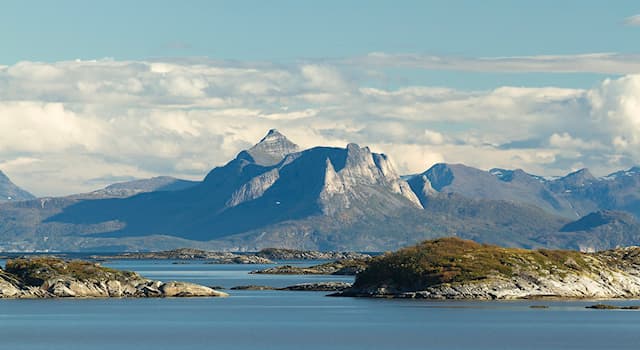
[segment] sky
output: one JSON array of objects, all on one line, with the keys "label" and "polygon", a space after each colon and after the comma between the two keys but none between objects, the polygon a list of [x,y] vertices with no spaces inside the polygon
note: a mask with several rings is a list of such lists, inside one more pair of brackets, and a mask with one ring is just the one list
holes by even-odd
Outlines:
[{"label": "sky", "polygon": [[160,175],[199,179],[257,141],[274,127],[305,148],[320,145],[343,146],[352,141],[390,155],[400,174],[419,173],[438,162],[461,163],[482,168],[520,168],[539,175],[561,175],[587,166],[598,176],[640,164],[640,4],[635,1],[329,1],[114,1],[105,2],[4,0],[0,17],[0,168],[17,184],[39,196],[64,195],[97,189],[114,182]]}]

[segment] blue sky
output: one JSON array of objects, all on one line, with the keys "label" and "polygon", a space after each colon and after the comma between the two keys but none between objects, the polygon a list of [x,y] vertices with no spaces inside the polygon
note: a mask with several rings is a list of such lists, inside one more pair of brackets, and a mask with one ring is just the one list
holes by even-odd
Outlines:
[{"label": "blue sky", "polygon": [[343,146],[353,141],[390,155],[400,173],[422,172],[436,162],[463,163],[481,168],[519,168],[541,175],[560,175],[587,166],[598,176],[640,164],[640,6],[637,1],[332,1],[148,1],[23,1],[3,0],[0,15],[0,168],[18,184],[39,195],[58,195],[93,190],[119,179],[168,175],[199,180],[214,166],[221,165],[260,139],[270,129],[275,127],[305,148],[320,145]]},{"label": "blue sky", "polygon": [[[54,62],[63,60],[113,58],[123,60],[137,60],[162,57],[179,57],[200,56],[228,60],[273,61],[351,57],[374,52],[413,53],[450,56],[484,57],[581,54],[598,52],[636,53],[640,27],[626,26],[623,19],[640,12],[640,5],[635,1],[498,1],[209,1],[166,1],[158,0],[118,1],[10,1],[4,1],[0,17],[1,64],[12,64],[21,60]],[[454,72],[409,70],[395,73],[405,80],[441,83],[449,82],[459,88],[493,86],[506,82],[514,84],[539,86],[552,84],[568,86],[591,85],[603,76],[595,74],[564,74],[527,76],[514,73],[503,75],[469,73],[463,80]]]}]

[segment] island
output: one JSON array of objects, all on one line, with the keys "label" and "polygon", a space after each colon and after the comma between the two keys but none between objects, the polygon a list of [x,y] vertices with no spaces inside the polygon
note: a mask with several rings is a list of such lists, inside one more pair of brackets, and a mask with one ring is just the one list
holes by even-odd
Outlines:
[{"label": "island", "polygon": [[250,272],[252,274],[263,274],[286,275],[355,275],[366,269],[369,259],[371,258],[364,257],[357,259],[348,259],[335,261],[307,267],[303,267],[288,265],[277,266]]},{"label": "island", "polygon": [[223,297],[227,294],[208,287],[186,282],[162,282],[147,279],[134,272],[116,270],[104,267],[97,263],[78,260],[65,260],[54,257],[31,257],[7,260],[5,269],[0,269],[0,298],[101,298],[116,297],[121,298],[130,297],[134,298],[151,297]]},{"label": "island", "polygon": [[256,253],[257,256],[273,260],[361,260],[372,257],[368,254],[353,252],[325,251],[301,250],[281,248],[264,248]]},{"label": "island", "polygon": [[274,264],[276,260],[280,261],[293,260],[365,260],[370,258],[371,256],[367,254],[355,252],[318,251],[308,250],[301,250],[282,248],[266,248],[254,253],[236,253],[221,251],[209,251],[191,248],[180,248],[171,250],[152,252],[129,252],[113,255],[92,255],[91,258],[95,260],[119,260],[123,259],[132,260],[204,260],[208,263],[221,264]]},{"label": "island", "polygon": [[274,264],[273,260],[253,254],[239,254],[228,252],[220,252],[208,251],[190,248],[179,248],[173,250],[154,252],[128,252],[115,255],[92,255],[90,259],[99,260],[203,260],[210,264]]},{"label": "island", "polygon": [[443,238],[428,241],[375,258],[369,262],[368,267],[357,275],[353,286],[331,296],[439,299],[473,299],[480,300],[549,298],[572,299],[607,299],[640,297],[640,247],[629,247],[592,253],[564,250],[535,250],[506,248],[455,238]]}]

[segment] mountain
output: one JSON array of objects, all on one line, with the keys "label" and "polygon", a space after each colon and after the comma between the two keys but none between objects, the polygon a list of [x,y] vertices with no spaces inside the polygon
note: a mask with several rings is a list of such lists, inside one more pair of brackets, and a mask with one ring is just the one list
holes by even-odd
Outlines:
[{"label": "mountain", "polygon": [[[385,155],[373,153],[366,147],[350,144],[345,148],[319,147],[284,155],[283,150],[298,149],[293,143],[273,129],[266,137],[249,150],[240,152],[237,157],[225,165],[214,169],[207,175],[202,183],[182,191],[146,193],[124,199],[112,199],[78,202],[46,221],[69,224],[94,225],[106,222],[119,222],[124,226],[103,237],[126,237],[164,234],[197,241],[210,241],[238,234],[250,234],[256,229],[264,239],[264,231],[275,225],[281,226],[288,222],[306,220],[304,230],[295,225],[297,231],[318,230],[327,226],[339,232],[367,220],[383,220],[405,210],[422,214],[422,206],[406,182],[400,179]],[[342,228],[334,226],[336,222],[341,223]]]},{"label": "mountain", "polygon": [[459,164],[447,164],[441,163],[433,166],[423,173],[412,177],[408,182],[423,204],[435,193],[457,193],[469,198],[477,199],[498,200],[520,203],[535,206],[547,211],[551,214],[575,218],[576,216],[570,202],[555,193],[546,185],[546,181],[540,177],[529,174],[521,170],[515,170],[493,169],[489,172]]},{"label": "mountain", "polygon": [[201,182],[191,182],[163,177],[116,184],[95,192],[59,198],[46,198],[0,204],[0,250],[27,250],[32,249],[77,251],[165,250],[181,247],[239,251],[275,247],[300,249],[380,251],[399,248],[422,240],[445,236],[455,236],[480,242],[527,248],[565,248],[595,250],[640,243],[633,221],[629,219],[608,221],[601,225],[589,225],[575,221],[592,212],[611,210],[626,211],[631,219],[637,204],[639,174],[635,168],[597,179],[584,169],[559,178],[544,178],[518,170],[496,169],[485,171],[459,164],[437,164],[421,174],[405,177],[398,175],[387,156],[352,143],[343,148],[319,147],[303,150],[276,130],[271,130],[257,144],[241,152],[227,164],[212,169]]},{"label": "mountain", "polygon": [[0,202],[13,201],[17,201],[31,199],[36,198],[32,194],[24,190],[17,186],[0,170]]},{"label": "mountain", "polygon": [[599,210],[615,210],[629,212],[640,218],[640,170],[636,167],[600,178],[595,177],[586,169],[575,171],[563,177],[547,178],[530,174],[520,170],[493,169],[486,171],[459,164],[447,164],[441,163],[433,166],[423,173],[409,178],[408,182],[423,204],[435,193],[457,193],[469,198],[493,200],[502,200],[535,206],[555,215],[575,219]]},{"label": "mountain", "polygon": [[575,221],[568,223],[561,228],[559,233],[553,235],[549,235],[547,239],[551,244],[554,241],[563,240],[565,247],[585,251],[595,251],[607,249],[634,245],[638,245],[640,241],[640,222],[631,214],[624,212],[604,210],[600,210],[589,214]]},{"label": "mountain", "polygon": [[114,197],[119,198],[125,198],[142,193],[160,191],[176,191],[186,189],[196,185],[200,182],[179,179],[168,176],[160,176],[147,179],[142,179],[123,182],[113,184],[101,189],[87,193],[71,196],[78,198],[110,198]]}]

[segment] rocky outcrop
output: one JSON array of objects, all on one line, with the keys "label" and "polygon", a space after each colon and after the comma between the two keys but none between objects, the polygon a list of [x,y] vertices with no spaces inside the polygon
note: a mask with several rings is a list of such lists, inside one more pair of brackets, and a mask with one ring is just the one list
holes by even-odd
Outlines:
[{"label": "rocky outcrop", "polygon": [[160,282],[146,279],[133,272],[115,270],[103,267],[98,264],[79,260],[67,261],[52,257],[15,258],[7,261],[5,270],[0,270],[0,298],[53,298],[58,297],[67,298],[71,297],[82,298],[131,297],[216,297],[227,296],[227,294],[204,286],[185,282]]},{"label": "rocky outcrop", "polygon": [[274,262],[262,256],[247,254],[238,254],[227,252],[215,252],[189,248],[180,248],[173,250],[157,252],[125,253],[110,256],[102,255],[101,256],[95,255],[90,257],[93,259],[104,260],[108,259],[112,260],[123,259],[132,259],[136,260],[140,259],[149,260],[206,260],[206,264],[273,264]]},{"label": "rocky outcrop", "polygon": [[341,260],[308,267],[301,267],[289,265],[284,265],[251,272],[251,274],[271,274],[294,275],[355,275],[366,269],[367,265],[368,259],[354,259],[350,260]]},{"label": "rocky outcrop", "polygon": [[354,286],[337,295],[349,296],[442,299],[483,299],[566,298],[640,298],[640,247],[629,247],[597,253],[583,253],[572,251],[550,250],[529,250],[497,247],[454,238],[444,238],[423,243],[373,260],[367,270],[357,275]]},{"label": "rocky outcrop", "polygon": [[336,260],[359,259],[367,259],[371,257],[370,255],[356,252],[341,252],[327,251],[323,252],[319,251],[301,250],[278,248],[265,248],[256,253],[257,256],[273,260]]}]

